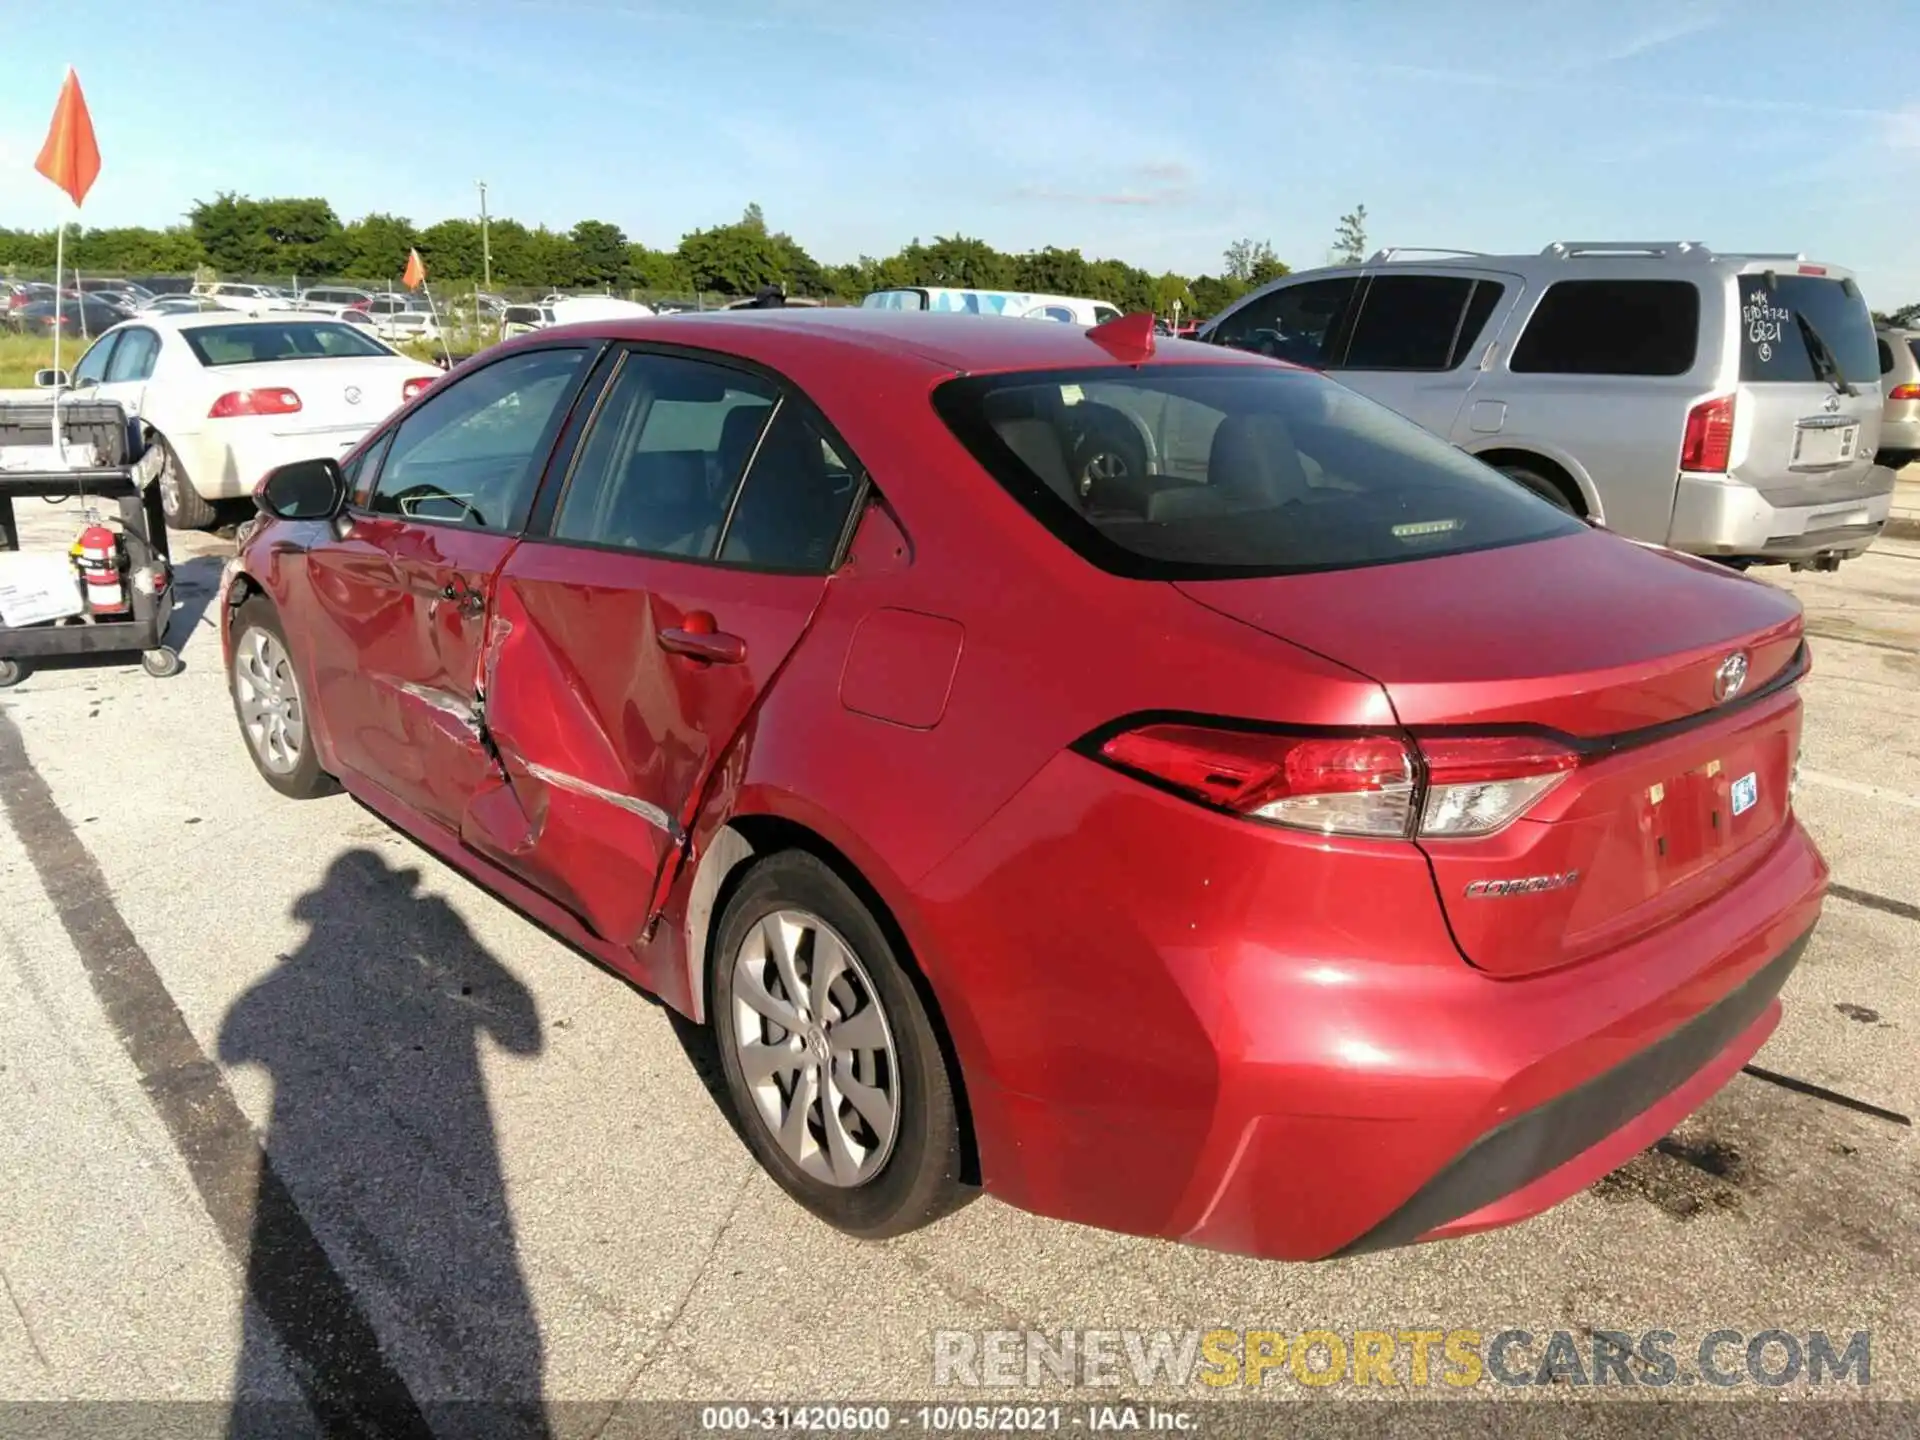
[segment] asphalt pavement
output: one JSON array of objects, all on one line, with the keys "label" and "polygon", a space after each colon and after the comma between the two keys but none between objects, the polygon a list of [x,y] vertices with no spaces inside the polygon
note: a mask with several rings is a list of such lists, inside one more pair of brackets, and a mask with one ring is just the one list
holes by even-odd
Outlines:
[{"label": "asphalt pavement", "polygon": [[[1268,1263],[1039,1220],[985,1198],[932,1229],[885,1244],[856,1244],[809,1217],[759,1172],[728,1123],[699,1034],[446,868],[346,797],[292,804],[259,782],[236,735],[209,605],[226,546],[213,536],[179,539],[181,675],[154,681],[131,663],[43,666],[0,702],[0,1400],[286,1400],[302,1407],[483,1397],[551,1407],[590,1434],[621,1400],[848,1400],[934,1396],[933,1332],[1079,1328],[1495,1331],[1872,1332],[1871,1395],[1920,1399],[1920,1156],[1910,1118],[1920,1114],[1920,543],[1890,540],[1833,576],[1757,571],[1804,599],[1813,641],[1799,810],[1833,865],[1836,887],[1813,945],[1785,991],[1786,1018],[1755,1064],[1658,1148],[1536,1221],[1481,1237],[1312,1266]],[[1281,1374],[1237,1399],[1383,1394],[1343,1385],[1310,1392]],[[22,510],[26,537],[64,543],[75,517]]]}]

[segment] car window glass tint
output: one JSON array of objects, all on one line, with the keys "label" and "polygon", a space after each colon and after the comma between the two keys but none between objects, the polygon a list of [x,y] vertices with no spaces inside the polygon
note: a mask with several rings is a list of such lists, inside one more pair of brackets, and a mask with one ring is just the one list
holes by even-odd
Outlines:
[{"label": "car window glass tint", "polygon": [[120,337],[116,334],[107,337],[94,344],[86,353],[74,368],[71,378],[74,384],[92,383],[97,384],[103,380],[112,351]]},{"label": "car window glass tint", "polygon": [[1894,367],[1894,355],[1891,346],[1883,339],[1878,339],[1877,344],[1880,374],[1885,375],[1891,372]]},{"label": "car window glass tint", "polygon": [[371,506],[375,512],[504,531],[518,530],[524,519],[567,397],[587,351],[571,349],[526,352],[495,362],[441,389],[402,422],[376,483]]},{"label": "car window glass tint", "polygon": [[629,354],[599,407],[553,524],[555,538],[615,546],[645,553],[703,558],[712,557],[737,483],[778,396],[770,382],[729,368],[679,357]]},{"label": "car window glass tint", "polygon": [[1478,341],[1493,311],[1505,294],[1505,286],[1499,282],[1483,279],[1476,282],[1461,324],[1459,335],[1448,362],[1448,369],[1456,367],[1465,361]]},{"label": "car window glass tint", "polygon": [[1849,384],[1876,385],[1880,372],[1869,309],[1860,293],[1837,279],[1804,275],[1740,275],[1741,382],[1824,382],[1835,365]]},{"label": "car window glass tint", "polygon": [[123,332],[108,368],[106,378],[109,383],[146,380],[151,376],[159,347],[159,337],[153,332],[140,327]]},{"label": "car window glass tint", "polygon": [[935,392],[935,408],[988,471],[1047,528],[1094,563],[1117,574],[1160,579],[1207,579],[1340,568],[1412,560],[1576,533],[1581,524],[1415,424],[1325,377],[1275,366],[1147,366],[1136,375],[1102,371],[972,377],[949,381]]},{"label": "car window glass tint", "polygon": [[824,572],[831,566],[857,487],[858,476],[847,458],[808,420],[797,403],[783,403],[751,461],[719,557],[724,562],[778,570]]},{"label": "car window glass tint", "polygon": [[1656,280],[1563,280],[1548,286],[1513,350],[1509,367],[1513,372],[1602,375],[1670,376],[1686,373],[1694,364],[1698,348],[1700,293],[1691,281]]},{"label": "car window glass tint", "polygon": [[1220,343],[1315,368],[1323,368],[1331,351],[1337,347],[1342,322],[1358,282],[1351,277],[1287,285],[1258,298],[1224,318],[1211,337]]},{"label": "car window glass tint", "polygon": [[1473,281],[1466,277],[1407,275],[1374,276],[1362,294],[1343,368],[1393,370],[1442,370],[1448,368]]}]

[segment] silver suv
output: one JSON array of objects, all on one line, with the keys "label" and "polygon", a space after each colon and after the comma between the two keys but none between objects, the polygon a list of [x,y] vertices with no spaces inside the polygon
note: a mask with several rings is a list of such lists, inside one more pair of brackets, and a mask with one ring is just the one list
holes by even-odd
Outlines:
[{"label": "silver suv", "polygon": [[1880,361],[1871,315],[1850,273],[1797,255],[1725,255],[1694,242],[1565,243],[1526,256],[1384,249],[1360,265],[1293,274],[1246,297],[1211,321],[1198,337],[1321,369],[1478,456],[1548,500],[1630,536],[1738,563],[1764,561],[1829,568],[1866,550],[1887,520],[1894,475],[1875,464],[1881,425]]}]

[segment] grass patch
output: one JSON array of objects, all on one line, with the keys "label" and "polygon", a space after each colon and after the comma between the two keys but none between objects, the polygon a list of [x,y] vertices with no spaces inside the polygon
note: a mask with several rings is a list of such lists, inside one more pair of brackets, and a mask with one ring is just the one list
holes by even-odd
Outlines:
[{"label": "grass patch", "polygon": [[[53,364],[51,339],[18,334],[0,333],[0,389],[32,387],[36,370],[49,367]],[[85,351],[86,345],[62,342],[62,362],[69,370]]]}]

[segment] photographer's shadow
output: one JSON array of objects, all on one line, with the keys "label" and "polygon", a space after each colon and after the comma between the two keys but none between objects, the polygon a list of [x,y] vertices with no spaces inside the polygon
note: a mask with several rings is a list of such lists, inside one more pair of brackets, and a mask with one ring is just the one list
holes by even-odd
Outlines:
[{"label": "photographer's shadow", "polygon": [[[311,927],[305,942],[233,1004],[219,1035],[220,1060],[230,1065],[262,1065],[272,1077],[273,1103],[254,1200],[243,1344],[229,1434],[250,1436],[313,1428],[323,1433],[426,1433],[425,1419],[444,1407],[458,1411],[457,1432],[544,1436],[541,1339],[519,1260],[481,1068],[481,1045],[489,1041],[520,1057],[539,1054],[543,1038],[534,998],[475,938],[444,900],[418,893],[419,871],[392,868],[371,849],[342,854],[291,912]],[[284,1394],[289,1371],[304,1399],[305,1424],[266,1398]]]}]

